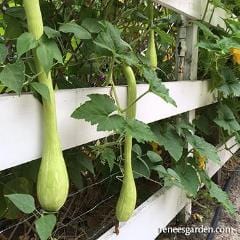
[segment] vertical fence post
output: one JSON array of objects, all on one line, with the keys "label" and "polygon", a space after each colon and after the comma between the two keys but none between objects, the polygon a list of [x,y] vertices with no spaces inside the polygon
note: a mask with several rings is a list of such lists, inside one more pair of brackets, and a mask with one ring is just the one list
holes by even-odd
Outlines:
[{"label": "vertical fence post", "polygon": [[[197,25],[188,20],[185,16],[181,16],[182,22],[179,30],[177,46],[176,63],[176,75],[178,81],[187,80],[197,80],[198,60],[198,50],[197,46],[198,38],[198,29]],[[183,213],[185,223],[190,218],[192,210],[191,200],[189,200],[184,209]],[[186,117],[191,124],[195,117],[195,110],[191,110],[193,111],[188,112]],[[190,149],[192,146],[187,147]]]}]

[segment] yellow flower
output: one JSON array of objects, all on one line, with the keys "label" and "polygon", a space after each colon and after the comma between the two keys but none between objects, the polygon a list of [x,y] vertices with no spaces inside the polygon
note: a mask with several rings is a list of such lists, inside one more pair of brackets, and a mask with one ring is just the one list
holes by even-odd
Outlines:
[{"label": "yellow flower", "polygon": [[238,48],[231,48],[230,51],[233,57],[233,61],[235,65],[236,64],[240,65],[240,49]]},{"label": "yellow flower", "polygon": [[198,151],[194,150],[194,154],[198,162],[198,165],[199,169],[204,170],[206,169],[206,157],[205,157],[201,155],[200,154]]},{"label": "yellow flower", "polygon": [[206,169],[206,157],[200,156],[198,160],[198,163],[199,169],[204,170]]},{"label": "yellow flower", "polygon": [[150,143],[152,147],[152,149],[154,152],[158,152],[158,149],[159,145],[157,143],[153,142]]},{"label": "yellow flower", "polygon": [[152,148],[152,151],[160,155],[162,154],[162,151],[160,146],[158,146],[160,145],[154,142],[151,142],[150,144]]}]

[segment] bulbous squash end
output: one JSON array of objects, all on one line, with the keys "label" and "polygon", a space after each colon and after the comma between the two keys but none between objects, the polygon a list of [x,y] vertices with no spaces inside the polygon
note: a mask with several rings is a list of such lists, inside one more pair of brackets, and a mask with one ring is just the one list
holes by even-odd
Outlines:
[{"label": "bulbous squash end", "polygon": [[125,222],[129,220],[132,215],[134,210],[136,206],[136,201],[137,197],[136,188],[134,180],[132,180],[131,184],[125,185],[122,187],[118,201],[116,207],[116,217],[119,222]]},{"label": "bulbous squash end", "polygon": [[64,160],[62,156],[59,158],[51,159],[43,158],[41,164],[38,176],[37,187],[37,194],[39,202],[42,208],[47,211],[54,212],[58,211],[64,204],[67,198],[69,189],[69,180],[66,167]]}]

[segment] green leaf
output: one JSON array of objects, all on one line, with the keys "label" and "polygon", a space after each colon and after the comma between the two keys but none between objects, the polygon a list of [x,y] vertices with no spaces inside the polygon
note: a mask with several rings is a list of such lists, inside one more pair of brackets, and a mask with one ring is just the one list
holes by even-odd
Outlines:
[{"label": "green leaf", "polygon": [[136,66],[139,62],[139,61],[136,55],[132,52],[128,52],[127,54],[125,53],[121,54],[117,54],[115,55],[117,59],[118,58],[121,62],[123,62],[128,65],[131,66]]},{"label": "green leaf", "polygon": [[229,198],[228,194],[222,190],[219,186],[214,183],[205,172],[200,172],[200,175],[202,180],[206,186],[209,191],[211,197],[215,198],[219,203],[223,205],[223,206],[227,211],[229,213],[232,215],[234,215],[236,212],[236,208],[233,204]]},{"label": "green leaf", "polygon": [[111,148],[104,148],[104,149],[101,153],[101,158],[103,161],[107,161],[108,164],[110,169],[110,172],[112,172],[116,158],[116,156],[114,152]]},{"label": "green leaf", "polygon": [[46,215],[42,216],[38,219],[35,222],[36,230],[41,240],[48,240],[48,239],[52,234],[54,228],[56,224],[56,216],[52,214],[50,215]]},{"label": "green leaf", "polygon": [[27,214],[29,214],[31,213],[36,209],[34,199],[31,195],[25,194],[12,194],[8,195],[5,195],[5,197],[9,199],[19,210]]},{"label": "green leaf", "polygon": [[101,49],[106,50],[114,55],[118,53],[119,54],[131,50],[131,46],[121,38],[121,34],[118,28],[114,26],[109,22],[105,21],[104,21],[100,23],[102,26],[102,30],[94,41],[95,45]]},{"label": "green leaf", "polygon": [[99,132],[100,131],[115,131],[119,133],[121,133],[123,130],[125,126],[125,121],[123,117],[119,115],[113,115],[111,116],[105,120],[106,121],[101,123],[103,124],[99,124],[97,128]]},{"label": "green leaf", "polygon": [[68,23],[62,24],[59,29],[59,31],[66,33],[73,33],[75,37],[82,40],[85,39],[90,39],[92,38],[91,35],[86,29],[79,25],[74,22],[70,22]]},{"label": "green leaf", "polygon": [[93,163],[92,160],[86,157],[87,156],[82,153],[81,152],[78,156],[78,160],[81,167],[82,165],[82,170],[86,170],[85,171],[87,170],[93,174],[94,176],[95,174]]},{"label": "green leaf", "polygon": [[26,16],[25,13],[24,8],[21,6],[11,6],[11,7],[6,9],[5,13],[7,16],[11,16],[19,20],[24,20]]},{"label": "green leaf", "polygon": [[83,188],[84,186],[84,179],[81,173],[81,172],[77,166],[76,168],[76,163],[73,167],[69,167],[68,169],[69,177],[73,183],[79,190]]},{"label": "green leaf", "polygon": [[155,136],[149,127],[149,126],[139,121],[130,119],[126,120],[120,115],[112,115],[117,109],[113,99],[107,95],[93,94],[88,96],[91,101],[87,101],[78,108],[73,112],[72,117],[78,119],[83,119],[91,123],[92,125],[97,124],[97,131],[114,131],[119,133],[123,133],[125,131],[132,136],[139,142],[150,141],[157,141]]},{"label": "green leaf", "polygon": [[97,124],[97,130],[100,131],[120,131],[124,128],[125,122],[124,118],[118,115],[110,115],[117,110],[117,108],[114,102],[114,100],[107,95],[95,94],[91,94],[87,96],[92,100],[88,101],[87,101],[74,111],[72,115],[71,116],[76,119],[83,119],[86,121],[90,122],[92,125]]},{"label": "green leaf", "polygon": [[172,45],[174,42],[174,38],[172,37],[173,36],[167,33],[161,29],[157,27],[157,28],[154,29],[155,31],[159,36],[161,40],[161,44],[162,43],[169,45]]},{"label": "green leaf", "polygon": [[138,156],[142,156],[142,150],[139,144],[134,144],[132,148],[132,151],[136,153]]},{"label": "green leaf", "polygon": [[172,186],[172,184],[176,184],[174,185],[178,186],[182,187],[181,183],[181,179],[177,172],[174,170],[170,168],[168,168],[167,171],[167,176],[165,176],[165,186]]},{"label": "green leaf", "polygon": [[156,171],[158,173],[159,177],[159,178],[163,178],[164,176],[168,175],[168,173],[166,169],[161,165],[156,165],[158,166],[153,166],[151,169]]},{"label": "green leaf", "polygon": [[174,126],[175,126],[177,134],[180,136],[185,136],[185,131],[188,130],[186,131],[191,131],[193,132],[195,130],[192,124],[191,124],[187,121],[185,119],[181,118],[182,119],[177,119],[177,120]]},{"label": "green leaf", "polygon": [[126,132],[126,133],[130,135],[134,138],[140,143],[147,142],[156,142],[157,140],[157,139],[154,133],[152,132],[150,127],[146,124],[140,121],[131,119],[127,119]]},{"label": "green leaf", "polygon": [[186,192],[194,197],[196,197],[200,184],[198,175],[195,169],[191,166],[184,163],[185,164],[178,165],[175,169],[176,172],[180,178],[180,182],[183,188]]},{"label": "green leaf", "polygon": [[223,53],[228,54],[230,49],[233,48],[240,48],[240,44],[239,41],[236,40],[236,39],[228,37],[222,37],[224,38],[220,38],[222,39],[218,41],[218,45],[222,52]]},{"label": "green leaf", "polygon": [[40,44],[36,50],[37,56],[41,63],[43,67],[45,72],[48,73],[52,67],[53,65],[53,61],[54,59],[58,61],[57,62],[63,64],[62,55],[55,41],[54,40],[44,39],[40,42]]},{"label": "green leaf", "polygon": [[30,84],[33,89],[38,93],[46,100],[50,100],[50,95],[48,87],[44,84],[42,83],[34,82]]},{"label": "green leaf", "polygon": [[219,52],[217,51],[221,52],[221,49],[219,45],[214,43],[211,43],[207,41],[201,41],[196,45],[200,48],[201,48],[205,49],[209,51],[215,51]]},{"label": "green leaf", "polygon": [[[29,181],[29,180],[23,177],[16,177],[12,179],[5,184],[3,190],[3,195],[22,194],[28,194],[28,195],[32,193],[32,185]],[[18,209],[10,200],[6,199],[7,205],[7,211],[4,217],[8,219],[16,219],[22,216],[21,212]]]},{"label": "green leaf", "polygon": [[218,156],[216,148],[212,145],[204,140],[204,139],[195,135],[190,135],[189,133],[186,137],[188,142],[192,147],[194,149],[202,156],[205,157],[205,158],[218,163],[220,162],[219,156]]},{"label": "green leaf", "polygon": [[239,97],[240,95],[240,84],[239,80],[235,81],[234,81],[222,84],[222,85],[217,88],[220,93],[224,95],[222,96],[225,98],[231,97],[229,96]]},{"label": "green leaf", "polygon": [[6,46],[4,44],[0,43],[0,64],[4,63],[6,58],[8,54],[8,50]]},{"label": "green leaf", "polygon": [[147,155],[151,162],[156,163],[163,161],[163,160],[160,155],[152,151],[148,151],[147,154]]},{"label": "green leaf", "polygon": [[229,67],[223,67],[218,73],[222,81],[221,85],[217,87],[219,92],[223,95],[224,98],[232,97],[233,96],[237,97],[240,96],[240,84],[239,79],[235,76],[234,69],[233,69]]},{"label": "green leaf", "polygon": [[232,133],[237,132],[240,130],[240,126],[234,115],[234,114],[230,108],[226,105],[222,105],[221,103],[218,108],[218,116],[214,121],[217,125],[227,131],[229,135],[234,134]]},{"label": "green leaf", "polygon": [[240,22],[235,20],[236,19],[225,19],[225,22],[230,29],[231,27],[232,32],[234,35],[239,33],[240,29]]},{"label": "green leaf", "polygon": [[47,43],[48,51],[52,53],[53,60],[54,58],[58,63],[63,64],[62,54],[55,41],[51,40],[53,41],[49,40],[51,41],[47,41]]},{"label": "green leaf", "polygon": [[16,18],[6,14],[4,14],[4,20],[7,25],[6,29],[5,30],[5,38],[10,39],[15,39],[19,37],[24,31],[21,21],[18,21],[20,20]]},{"label": "green leaf", "polygon": [[53,38],[60,37],[61,36],[60,32],[47,26],[44,26],[44,32],[47,36],[49,38]]},{"label": "green leaf", "polygon": [[83,27],[89,31],[87,32],[94,33],[99,33],[101,30],[101,26],[98,21],[97,19],[91,18],[86,18],[82,21],[82,25],[81,23],[82,27]]},{"label": "green leaf", "polygon": [[169,124],[161,131],[160,130],[160,129],[156,127],[154,130],[158,140],[158,143],[164,147],[174,159],[176,161],[178,161],[181,157],[183,152],[183,148],[184,144],[181,138],[177,133],[173,127]]},{"label": "green leaf", "polygon": [[165,101],[168,103],[170,103],[175,106],[177,106],[175,101],[171,98],[169,94],[169,90],[164,86],[162,82],[157,76],[156,72],[150,68],[144,67],[143,70],[143,75],[144,77],[147,81],[148,82],[150,87],[150,91],[152,92],[163,99]]},{"label": "green leaf", "polygon": [[223,4],[221,0],[211,0],[211,2],[214,6],[215,7],[223,8],[224,9],[226,7],[225,4]]},{"label": "green leaf", "polygon": [[84,186],[84,180],[85,180],[81,174],[87,171],[88,171],[94,175],[95,175],[94,167],[93,165],[93,161],[90,159],[78,149],[79,150],[75,151],[77,150],[71,151],[72,150],[64,152],[64,158],[68,164],[67,163],[68,168],[69,176],[72,181],[78,189],[82,189]]},{"label": "green leaf", "polygon": [[133,168],[134,178],[138,178],[143,177],[149,178],[151,173],[151,172],[147,164],[142,158],[138,157],[137,158],[133,158]]},{"label": "green leaf", "polygon": [[53,58],[51,53],[46,45],[41,43],[36,50],[36,53],[39,60],[43,67],[46,74],[48,74],[48,73],[52,67],[53,65]]},{"label": "green leaf", "polygon": [[213,33],[207,25],[202,23],[203,22],[197,21],[193,21],[193,23],[199,27],[203,32],[204,34],[207,38],[210,37],[215,39],[219,39],[219,37]]},{"label": "green leaf", "polygon": [[198,130],[202,132],[207,135],[209,135],[211,132],[210,127],[211,129],[212,121],[209,120],[211,119],[206,118],[208,117],[204,115],[200,115],[194,120],[194,124]]},{"label": "green leaf", "polygon": [[22,35],[18,37],[17,42],[17,51],[19,59],[24,53],[25,53],[32,49],[33,49],[38,46],[37,45],[38,43],[34,37],[31,33],[26,32],[22,34]]},{"label": "green leaf", "polygon": [[15,91],[18,94],[20,94],[24,83],[25,81],[25,67],[24,63],[20,60],[19,59],[16,63],[12,64],[7,64],[4,68],[2,72],[0,74],[0,81],[7,87],[11,90]]},{"label": "green leaf", "polygon": [[227,211],[231,214],[234,214],[236,212],[236,208],[232,203],[229,198],[229,197],[226,192],[225,192],[213,182],[211,180],[211,183],[209,187],[208,185],[209,192],[211,196],[212,197],[216,198],[218,202],[222,204]]}]

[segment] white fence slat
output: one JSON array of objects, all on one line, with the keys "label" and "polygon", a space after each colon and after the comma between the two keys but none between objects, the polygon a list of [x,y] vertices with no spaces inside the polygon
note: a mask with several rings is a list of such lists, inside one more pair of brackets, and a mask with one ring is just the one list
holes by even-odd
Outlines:
[{"label": "white fence slat", "polygon": [[[114,232],[114,228],[112,228],[100,237],[98,240],[132,240],[134,235],[134,239],[143,240],[154,240],[159,234],[159,230],[167,226],[174,217],[181,211],[188,201],[188,200],[184,191],[174,186],[169,189],[162,189],[153,195],[136,209],[133,216],[128,222],[120,224],[120,234],[116,235]],[[233,138],[226,142],[227,147],[234,146],[231,150],[231,153],[225,149],[225,145],[221,146],[218,150],[218,154],[221,160],[221,164],[215,164],[209,161],[207,168],[208,173],[211,177],[225,164],[240,147],[236,142],[234,138]]]},{"label": "white fence slat", "polygon": [[[176,12],[186,16],[191,19],[198,20],[202,20],[207,4],[207,0],[154,0],[155,2],[175,11]],[[226,26],[225,23],[223,19],[227,19],[228,15],[226,11],[220,8],[215,8],[213,16],[210,23],[214,26],[219,26],[223,28],[227,27]],[[209,22],[213,8],[211,4],[208,9],[208,13],[205,18],[204,21]]]},{"label": "white fence slat", "polygon": [[[41,129],[41,107],[39,102],[30,94],[25,94],[20,97],[13,95],[0,95],[0,124],[1,128],[0,149],[0,171],[12,167],[25,163],[38,158],[41,156],[41,140],[42,136]],[[166,103],[156,95],[150,93],[138,102],[137,118],[143,122],[148,123],[163,119],[204,106],[211,104],[215,101],[215,96],[208,91],[208,85],[207,81],[197,81],[191,82],[186,81],[182,82],[173,82],[165,83],[166,87],[170,89],[170,95],[176,100],[178,108]],[[84,121],[72,119],[70,116],[76,107],[88,100],[87,95],[94,93],[100,93],[109,94],[110,88],[84,88],[86,89],[62,90],[56,92],[56,98],[58,125],[60,135],[63,149],[68,149],[77,146],[108,136],[110,132],[97,132],[95,127]],[[126,87],[116,87],[119,94],[121,105],[126,106]],[[148,85],[142,84],[138,86],[138,96],[148,89]]]},{"label": "white fence slat", "polygon": [[202,11],[198,11],[202,9],[202,7],[201,0],[153,0],[157,3],[178,13],[192,19],[200,19]]},{"label": "white fence slat", "polygon": [[219,149],[218,154],[221,160],[221,163],[219,164],[217,164],[211,161],[207,164],[207,171],[211,177],[212,176],[216,174],[221,167],[231,158],[233,154],[237,152],[239,148],[239,144],[237,144],[234,138],[232,138],[228,141],[227,141],[226,145],[221,146]]},{"label": "white fence slat", "polygon": [[168,190],[164,189],[160,190],[153,195],[146,201],[136,209],[132,217],[128,221],[124,223],[120,223],[120,232],[118,236],[114,232],[115,228],[112,228],[107,232],[101,236],[98,240],[130,240],[134,239],[141,240],[154,240],[160,233],[160,229],[165,227],[177,214],[186,204],[187,199],[185,194],[182,190],[174,186]]},{"label": "white fence slat", "polygon": [[[220,8],[214,8],[214,6],[210,4],[208,8],[208,10],[204,20],[206,22],[211,22],[209,23],[213,26],[218,26],[222,28],[226,28],[226,23],[225,25],[224,19],[226,19],[230,17],[230,16],[224,9]],[[202,18],[205,11],[205,10],[207,3],[208,0],[202,0],[202,14],[201,18]],[[213,10],[215,12],[212,14]]]}]

